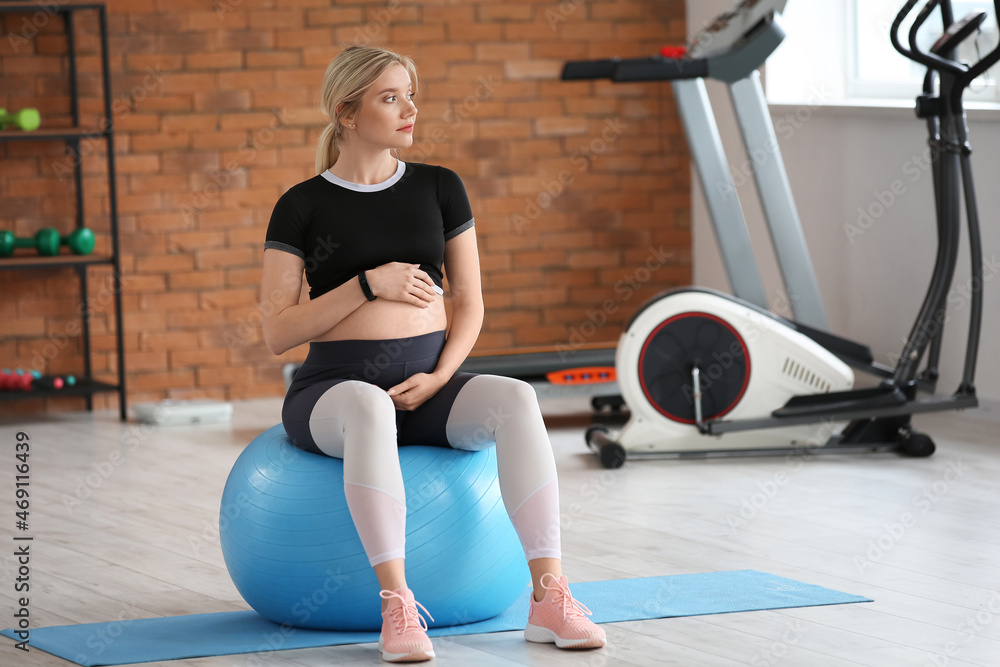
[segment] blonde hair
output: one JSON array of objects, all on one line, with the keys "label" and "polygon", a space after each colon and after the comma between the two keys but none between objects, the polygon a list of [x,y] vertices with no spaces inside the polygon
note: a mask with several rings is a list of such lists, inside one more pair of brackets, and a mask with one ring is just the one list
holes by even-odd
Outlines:
[{"label": "blonde hair", "polygon": [[[417,92],[417,75],[415,65],[409,57],[400,55],[384,48],[356,45],[346,49],[336,56],[327,68],[323,82],[320,108],[331,120],[319,137],[316,160],[316,168],[318,175],[335,164],[340,154],[340,140],[344,137],[345,128],[340,119],[359,112],[364,94],[387,69],[396,64],[404,66],[410,76],[413,93]],[[343,104],[338,114],[337,107]]]}]

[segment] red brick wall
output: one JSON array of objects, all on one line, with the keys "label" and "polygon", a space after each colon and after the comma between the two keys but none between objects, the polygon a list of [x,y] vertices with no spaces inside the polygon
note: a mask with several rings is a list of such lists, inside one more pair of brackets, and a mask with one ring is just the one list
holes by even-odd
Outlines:
[{"label": "red brick wall", "polygon": [[[656,292],[690,280],[690,216],[688,154],[668,84],[616,85],[605,82],[560,82],[559,75],[564,60],[644,56],[685,38],[684,2],[554,2],[381,2],[333,3],[323,0],[119,1],[108,6],[129,400],[205,397],[231,399],[282,394],[282,363],[303,358],[304,346],[275,358],[261,342],[259,290],[262,241],[274,200],[290,186],[312,176],[317,136],[326,121],[317,109],[322,75],[333,55],[352,43],[382,44],[414,58],[419,71],[419,131],[404,159],[443,164],[463,176],[476,214],[487,315],[476,351],[525,346],[581,344],[616,340],[629,315]],[[75,273],[66,271],[0,272],[0,366],[28,366],[41,359],[47,373],[79,373],[81,365]],[[60,18],[41,14],[4,16],[0,55],[0,107],[39,107],[47,126],[69,125],[64,25]],[[57,174],[69,163],[59,142],[0,144],[0,227],[29,237],[42,226],[72,229],[73,181]],[[94,361],[98,376],[113,381],[116,366],[108,268],[90,272]],[[102,113],[96,16],[78,14],[83,124],[94,127]],[[103,142],[91,141],[85,151],[87,225],[98,231],[98,251],[110,248]],[[0,410],[81,409],[81,399],[0,404]],[[109,394],[97,400],[98,407],[114,407],[116,398]]]}]

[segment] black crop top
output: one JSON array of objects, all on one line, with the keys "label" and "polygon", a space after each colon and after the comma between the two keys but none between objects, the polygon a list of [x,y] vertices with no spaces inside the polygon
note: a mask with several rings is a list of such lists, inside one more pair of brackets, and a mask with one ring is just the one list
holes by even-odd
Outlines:
[{"label": "black crop top", "polygon": [[386,181],[371,185],[355,184],[339,178],[327,171],[292,187],[279,198],[272,212],[266,235],[265,247],[286,251],[304,259],[310,298],[314,299],[348,281],[359,273],[393,261],[417,263],[438,286],[442,287],[445,241],[474,226],[470,204],[462,181],[456,173],[444,167],[400,161],[396,173]]}]

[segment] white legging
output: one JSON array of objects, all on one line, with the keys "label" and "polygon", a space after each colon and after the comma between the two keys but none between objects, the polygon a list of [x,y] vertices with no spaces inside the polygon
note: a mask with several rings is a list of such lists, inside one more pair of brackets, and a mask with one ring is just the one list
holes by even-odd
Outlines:
[{"label": "white legging", "polygon": [[[545,557],[560,558],[559,501],[555,461],[534,389],[527,382],[502,376],[482,374],[471,378],[459,391],[448,416],[446,426],[448,444],[457,449],[476,451],[496,444],[499,484],[503,500],[528,560]],[[344,459],[345,493],[348,507],[371,565],[404,557],[406,498],[397,449],[395,405],[384,389],[366,382],[351,380],[338,383],[323,393],[312,410],[308,424],[314,441],[323,454]]]}]

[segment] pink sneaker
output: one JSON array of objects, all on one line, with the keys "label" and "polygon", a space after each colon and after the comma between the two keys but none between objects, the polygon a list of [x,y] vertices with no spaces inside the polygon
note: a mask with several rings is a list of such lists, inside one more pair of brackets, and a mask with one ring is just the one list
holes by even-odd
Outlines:
[{"label": "pink sneaker", "polygon": [[386,611],[382,612],[383,624],[378,646],[382,659],[388,662],[413,662],[429,660],[435,656],[432,645],[426,633],[428,627],[424,619],[417,610],[418,605],[430,617],[426,609],[415,600],[412,591],[407,588],[402,588],[391,591],[382,589],[379,596],[388,600]]},{"label": "pink sneaker", "polygon": [[[545,597],[538,603],[531,597],[528,623],[524,631],[525,639],[532,642],[555,643],[558,648],[578,649],[587,648],[598,648],[606,645],[606,635],[604,629],[586,618],[593,613],[579,602],[573,599],[565,575],[557,578],[549,572],[542,576],[541,583],[546,590]],[[546,585],[546,577],[550,577],[554,583],[550,585]]]}]

